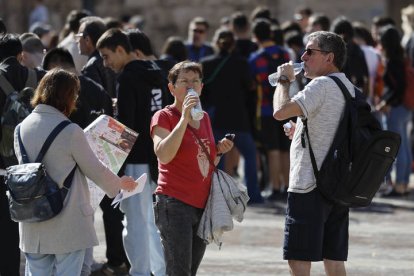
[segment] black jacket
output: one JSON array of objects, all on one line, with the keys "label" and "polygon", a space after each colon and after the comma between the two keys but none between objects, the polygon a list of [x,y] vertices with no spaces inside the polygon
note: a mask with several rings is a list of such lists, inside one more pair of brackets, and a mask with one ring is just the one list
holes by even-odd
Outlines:
[{"label": "black jacket", "polygon": [[98,51],[96,50],[89,58],[87,64],[82,68],[81,74],[91,79],[99,84],[103,86],[103,87],[111,97],[116,98],[116,74],[111,69],[104,67],[103,60]]},{"label": "black jacket", "polygon": [[150,122],[153,114],[162,107],[162,88],[165,84],[165,80],[158,66],[154,66],[154,62],[148,61],[134,60],[127,64],[118,77],[118,85],[117,89],[118,99],[117,103],[118,107],[118,120],[130,128],[138,132],[139,136],[128,157],[126,163],[133,164],[149,164],[154,156],[153,145],[150,135]]},{"label": "black jacket", "polygon": [[112,101],[110,97],[107,93],[103,88],[103,87],[89,78],[83,76],[79,76],[80,84],[80,89],[79,96],[77,101],[76,110],[69,117],[72,122],[77,123],[80,127],[84,129],[98,117],[103,114],[113,116]]},{"label": "black jacket", "polygon": [[209,81],[211,76],[219,65],[224,59],[228,58],[221,69],[210,83],[205,83],[201,97],[202,104],[204,109],[209,112],[212,122],[213,129],[217,129],[233,131],[241,131],[250,132],[252,129],[252,125],[254,114],[252,111],[255,107],[255,95],[251,89],[252,81],[248,65],[246,59],[235,54],[221,54],[204,58],[201,63],[203,67],[204,77],[203,82]]}]

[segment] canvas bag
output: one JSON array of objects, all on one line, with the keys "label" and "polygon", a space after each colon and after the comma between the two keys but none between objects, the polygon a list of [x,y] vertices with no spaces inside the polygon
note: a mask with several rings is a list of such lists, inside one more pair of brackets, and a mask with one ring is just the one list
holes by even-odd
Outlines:
[{"label": "canvas bag", "polygon": [[72,180],[77,166],[74,167],[65,180],[63,188],[59,188],[58,184],[48,176],[46,169],[41,162],[49,147],[58,134],[68,125],[72,123],[69,121],[64,121],[57,125],[46,140],[34,163],[30,162],[20,136],[20,125],[17,126],[17,130],[19,146],[22,157],[23,164],[11,166],[6,169],[5,183],[8,189],[9,206],[11,219],[17,222],[41,222],[52,218],[59,214],[63,208],[63,203],[72,183]]}]

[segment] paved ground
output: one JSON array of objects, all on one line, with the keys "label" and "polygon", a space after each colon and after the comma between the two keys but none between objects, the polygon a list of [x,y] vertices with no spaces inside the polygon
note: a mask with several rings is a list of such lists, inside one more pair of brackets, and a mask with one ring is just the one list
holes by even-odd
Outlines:
[{"label": "paved ground", "polygon": [[[352,210],[350,216],[350,241],[349,260],[346,264],[348,275],[382,275],[386,276],[393,275],[414,275],[414,196],[404,199],[387,199],[377,198],[370,208]],[[209,245],[206,254],[200,267],[198,275],[239,275],[237,276],[289,275],[287,263],[282,260],[283,231],[284,221],[284,204],[280,202],[270,206],[249,208],[246,214],[245,219],[241,224],[236,223],[233,231],[225,234],[221,250],[214,244]],[[101,225],[100,215],[96,214],[97,224],[101,245],[95,248],[95,258],[100,261],[104,261],[104,236]],[[312,275],[324,275],[322,263],[315,263],[312,267]]]},{"label": "paved ground", "polygon": [[[396,275],[401,276],[414,274],[414,195],[401,199],[388,199],[376,198],[371,207],[364,209],[356,209],[351,211],[350,218],[350,241],[349,260],[346,264],[348,275],[374,275],[383,276]],[[282,258],[284,215],[285,206],[281,201],[270,206],[254,207],[248,208],[244,220],[241,224],[236,223],[233,231],[225,234],[221,251],[215,244],[209,245],[206,254],[200,267],[198,275],[227,275],[242,276],[289,275],[287,263]],[[96,225],[100,243],[94,250],[95,259],[100,262],[105,262],[105,250],[104,235],[100,210],[96,214]],[[323,275],[323,263],[315,263],[312,267],[312,275]],[[22,260],[22,271],[24,271],[24,260]]]}]

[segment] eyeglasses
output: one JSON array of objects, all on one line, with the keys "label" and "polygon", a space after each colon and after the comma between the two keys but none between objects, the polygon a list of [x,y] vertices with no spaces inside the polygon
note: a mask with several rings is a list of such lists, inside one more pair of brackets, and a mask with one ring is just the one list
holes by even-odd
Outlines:
[{"label": "eyeglasses", "polygon": [[330,51],[321,50],[317,49],[308,48],[304,51],[307,55],[311,56],[314,54],[314,50],[315,51],[326,53],[329,53]]},{"label": "eyeglasses", "polygon": [[194,87],[198,87],[201,86],[202,80],[200,79],[195,79],[191,80],[185,79],[178,79],[176,82],[176,86],[179,87],[188,87],[189,83],[191,83]]},{"label": "eyeglasses", "polygon": [[202,29],[194,29],[192,30],[195,34],[196,33],[202,34],[206,32],[206,30]]}]

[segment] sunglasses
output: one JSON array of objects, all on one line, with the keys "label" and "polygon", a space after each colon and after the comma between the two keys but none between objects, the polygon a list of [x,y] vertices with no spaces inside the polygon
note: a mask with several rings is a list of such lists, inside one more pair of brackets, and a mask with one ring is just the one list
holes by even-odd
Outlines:
[{"label": "sunglasses", "polygon": [[201,34],[205,33],[205,30],[201,29],[193,29],[194,34],[195,33],[199,33]]},{"label": "sunglasses", "polygon": [[304,51],[307,55],[312,56],[314,53],[314,51],[326,53],[329,53],[330,51],[321,50],[317,49],[308,48]]}]

